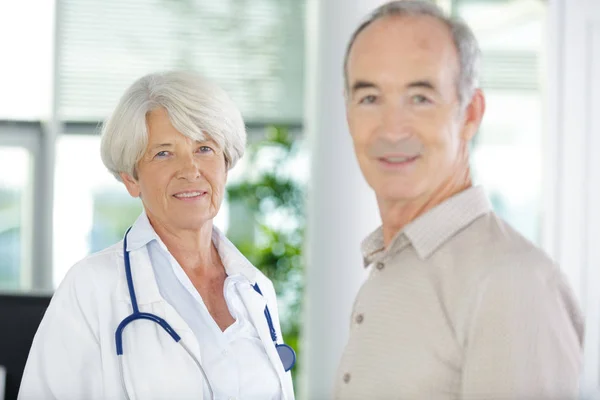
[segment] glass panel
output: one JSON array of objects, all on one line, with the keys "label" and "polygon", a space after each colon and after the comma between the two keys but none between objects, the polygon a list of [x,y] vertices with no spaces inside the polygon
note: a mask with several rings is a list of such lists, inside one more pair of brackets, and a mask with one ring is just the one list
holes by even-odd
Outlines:
[{"label": "glass panel", "polygon": [[[231,214],[228,237],[253,264],[272,280],[278,296],[279,313],[284,341],[295,348],[300,361],[302,352],[300,340],[301,303],[303,288],[303,261],[302,257],[305,225],[304,198],[309,172],[306,142],[287,129],[271,127],[264,133],[257,135],[261,140],[250,145],[238,179],[231,179],[228,188],[228,198]],[[298,364],[292,372],[294,378],[300,369]]]},{"label": "glass panel", "polygon": [[131,198],[122,184],[115,179],[105,168],[100,157],[100,138],[96,136],[64,135],[57,142],[54,222],[54,286],[58,285],[69,268],[90,253],[100,250],[119,241],[128,226],[133,223],[141,211],[141,205],[139,200]]},{"label": "glass panel", "polygon": [[545,44],[543,38],[546,7],[543,2],[525,1],[501,1],[495,2],[461,1],[457,12],[472,27],[483,52],[481,82],[486,98],[486,110],[480,131],[475,139],[472,154],[473,178],[486,188],[497,213],[531,241],[539,243],[540,238],[542,129],[542,95],[540,62]]},{"label": "glass panel", "polygon": [[20,0],[18,1],[0,1],[0,49],[2,60],[0,67],[0,119],[44,119],[50,115],[52,94],[51,90],[52,74],[54,8],[54,0]]},{"label": "glass panel", "polygon": [[6,289],[15,290],[21,287],[23,267],[27,265],[28,260],[24,259],[23,255],[32,250],[25,248],[27,241],[24,227],[26,214],[31,209],[27,207],[31,184],[31,158],[29,153],[26,149],[14,147],[0,147],[0,171],[4,171],[0,176],[0,289]]}]

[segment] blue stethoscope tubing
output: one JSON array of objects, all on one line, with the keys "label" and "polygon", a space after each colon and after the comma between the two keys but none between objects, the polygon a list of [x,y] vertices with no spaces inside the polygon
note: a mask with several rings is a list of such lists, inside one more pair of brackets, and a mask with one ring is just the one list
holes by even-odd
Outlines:
[{"label": "blue stethoscope tubing", "polygon": [[[127,236],[132,227],[130,227],[125,234],[123,242],[123,249],[126,279],[132,306],[133,312],[120,322],[115,332],[116,352],[120,360],[120,370],[122,383],[125,394],[129,398],[124,381],[122,355],[123,355],[123,346],[122,341],[123,335],[123,331],[127,325],[134,321],[144,319],[152,321],[159,325],[172,337],[175,342],[180,344],[192,358],[201,371],[207,384],[212,398],[213,396],[213,390],[203,368],[197,359],[184,343],[181,338],[168,322],[155,314],[140,312],[138,306],[133,282],[129,252],[127,250]],[[289,345],[277,343],[277,335],[268,306],[265,306],[264,314],[267,321],[271,337],[281,360],[285,371],[289,371],[295,364],[296,360],[296,355],[293,349]],[[263,295],[257,283],[251,286],[261,295]]]}]

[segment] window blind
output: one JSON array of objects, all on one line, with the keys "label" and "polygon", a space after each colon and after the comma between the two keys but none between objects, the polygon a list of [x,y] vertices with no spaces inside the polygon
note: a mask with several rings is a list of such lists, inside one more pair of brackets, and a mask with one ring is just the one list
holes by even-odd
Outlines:
[{"label": "window blind", "polygon": [[541,72],[539,68],[539,54],[532,50],[482,50],[481,85],[484,89],[488,89],[510,91],[535,91],[539,90],[541,76]]},{"label": "window blind", "polygon": [[227,90],[241,110],[246,120],[256,122],[301,121],[303,100],[304,28],[304,0],[59,0],[59,115],[63,120],[78,121],[97,120],[105,118],[116,104],[120,95],[134,80],[149,72],[177,68],[190,68],[200,72]]}]

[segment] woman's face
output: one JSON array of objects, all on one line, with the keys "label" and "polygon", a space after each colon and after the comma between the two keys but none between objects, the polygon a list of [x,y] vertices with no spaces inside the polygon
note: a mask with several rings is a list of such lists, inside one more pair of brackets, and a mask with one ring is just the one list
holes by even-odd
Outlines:
[{"label": "woman's face", "polygon": [[143,158],[136,165],[137,179],[125,173],[120,174],[131,196],[141,198],[146,212],[151,222],[160,224],[172,230],[197,230],[216,216],[222,203],[227,174],[226,160],[223,153],[212,140],[202,141],[195,141],[185,136],[174,128],[165,109],[159,108],[147,114],[148,142]]}]

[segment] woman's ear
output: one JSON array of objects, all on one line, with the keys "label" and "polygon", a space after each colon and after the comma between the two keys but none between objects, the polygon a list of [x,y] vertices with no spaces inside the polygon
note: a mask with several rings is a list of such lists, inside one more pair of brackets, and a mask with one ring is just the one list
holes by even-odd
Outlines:
[{"label": "woman's ear", "polygon": [[123,172],[119,174],[127,190],[131,196],[135,198],[140,197],[141,193],[140,187],[138,181],[133,177],[127,173]]}]

